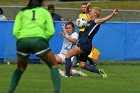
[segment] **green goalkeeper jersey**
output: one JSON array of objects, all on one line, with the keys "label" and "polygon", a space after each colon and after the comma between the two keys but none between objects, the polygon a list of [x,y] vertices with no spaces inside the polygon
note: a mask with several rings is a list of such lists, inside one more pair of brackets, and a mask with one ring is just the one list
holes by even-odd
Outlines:
[{"label": "green goalkeeper jersey", "polygon": [[54,34],[54,26],[52,18],[49,12],[45,9],[41,7],[36,7],[38,8],[29,9],[22,11],[19,12],[16,17],[14,25],[13,34],[16,38],[17,39],[28,37],[42,37],[48,40],[52,39],[51,38]]}]

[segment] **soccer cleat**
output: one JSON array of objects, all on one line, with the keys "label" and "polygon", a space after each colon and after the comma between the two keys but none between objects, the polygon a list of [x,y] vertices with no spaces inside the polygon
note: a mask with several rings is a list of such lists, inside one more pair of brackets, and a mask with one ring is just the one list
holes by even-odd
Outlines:
[{"label": "soccer cleat", "polygon": [[67,78],[71,78],[71,75],[70,77],[66,75],[65,77]]},{"label": "soccer cleat", "polygon": [[99,69],[99,75],[104,78],[107,78],[108,77],[106,73],[105,73],[103,69]]},{"label": "soccer cleat", "polygon": [[82,76],[88,76],[86,74],[81,71],[79,71],[79,75]]}]

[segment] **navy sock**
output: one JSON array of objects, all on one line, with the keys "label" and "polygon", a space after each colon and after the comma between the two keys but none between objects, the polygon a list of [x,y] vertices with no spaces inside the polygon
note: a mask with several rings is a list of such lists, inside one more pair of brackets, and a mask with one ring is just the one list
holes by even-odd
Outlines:
[{"label": "navy sock", "polygon": [[98,69],[93,66],[86,64],[88,65],[85,65],[83,69],[87,70],[92,72],[99,73],[99,69]]},{"label": "navy sock", "polygon": [[71,58],[67,58],[65,59],[66,63],[65,66],[66,64],[65,70],[66,68],[66,76],[70,77],[70,70],[72,65],[71,62]]},{"label": "navy sock", "polygon": [[88,57],[88,60],[91,65],[95,62],[92,60],[93,59]]}]

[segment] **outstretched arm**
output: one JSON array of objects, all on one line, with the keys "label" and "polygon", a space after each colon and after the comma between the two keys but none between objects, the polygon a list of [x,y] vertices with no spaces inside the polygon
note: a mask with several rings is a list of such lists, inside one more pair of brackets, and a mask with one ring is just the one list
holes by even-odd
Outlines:
[{"label": "outstretched arm", "polygon": [[66,33],[67,35],[67,32],[65,28],[65,24],[62,24],[62,27],[64,32],[59,33],[66,39],[71,42],[75,44],[77,41],[77,39],[69,37],[67,37]]},{"label": "outstretched arm", "polygon": [[95,19],[95,22],[99,24],[101,24],[112,18],[112,17],[118,13],[118,11],[119,10],[115,9],[111,12],[113,13],[111,13],[107,16],[103,18]]}]

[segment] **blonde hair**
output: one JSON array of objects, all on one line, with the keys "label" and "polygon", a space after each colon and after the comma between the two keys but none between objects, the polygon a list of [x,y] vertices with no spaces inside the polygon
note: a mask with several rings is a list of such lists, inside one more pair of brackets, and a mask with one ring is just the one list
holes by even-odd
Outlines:
[{"label": "blonde hair", "polygon": [[94,13],[98,16],[96,17],[100,17],[101,13],[101,9],[98,7],[94,7],[93,6],[92,11],[94,11]]}]

